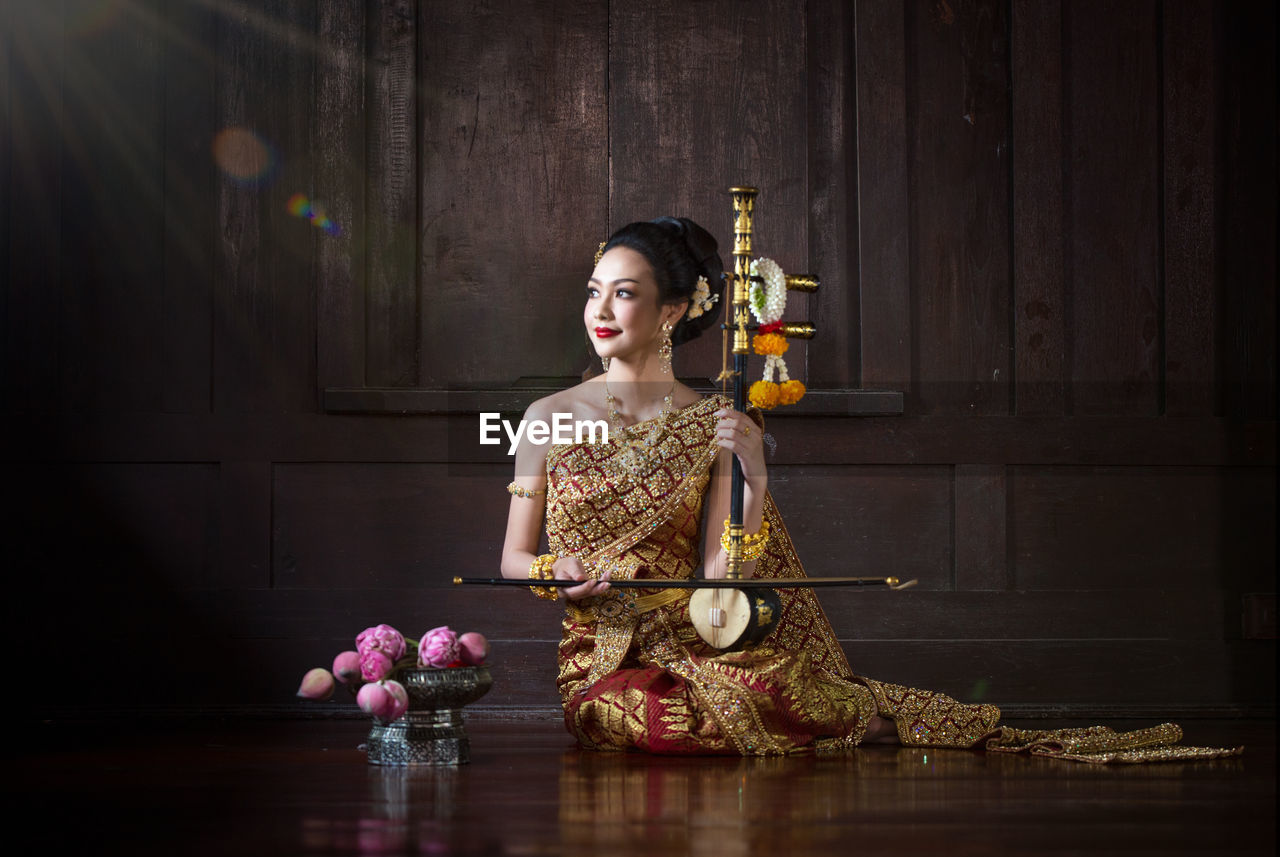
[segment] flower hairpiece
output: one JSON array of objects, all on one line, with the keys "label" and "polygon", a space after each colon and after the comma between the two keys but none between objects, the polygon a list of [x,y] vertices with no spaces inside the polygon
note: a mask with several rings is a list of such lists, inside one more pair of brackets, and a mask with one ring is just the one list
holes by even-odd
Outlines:
[{"label": "flower hairpiece", "polygon": [[718,300],[719,294],[711,295],[708,281],[705,276],[701,276],[698,280],[688,309],[685,316],[690,319],[697,318],[707,311],[711,310]]}]

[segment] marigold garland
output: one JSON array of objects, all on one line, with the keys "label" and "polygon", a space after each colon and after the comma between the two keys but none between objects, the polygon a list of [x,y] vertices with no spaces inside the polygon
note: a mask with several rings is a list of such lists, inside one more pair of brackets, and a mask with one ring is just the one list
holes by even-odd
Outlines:
[{"label": "marigold garland", "polygon": [[754,352],[759,355],[781,355],[787,351],[789,344],[783,336],[777,333],[758,334],[753,339]]}]

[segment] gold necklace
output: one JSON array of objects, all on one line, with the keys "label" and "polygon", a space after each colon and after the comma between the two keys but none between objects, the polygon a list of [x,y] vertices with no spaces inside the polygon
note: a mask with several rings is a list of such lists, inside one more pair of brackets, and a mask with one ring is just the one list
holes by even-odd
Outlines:
[{"label": "gold necklace", "polygon": [[643,437],[635,437],[632,432],[633,426],[623,426],[616,408],[616,401],[609,389],[606,379],[605,384],[606,400],[611,431],[622,448],[619,454],[608,461],[611,467],[620,467],[636,478],[645,476],[652,470],[654,450],[664,433],[673,407],[674,380],[664,399],[659,415],[651,421],[653,425]]}]

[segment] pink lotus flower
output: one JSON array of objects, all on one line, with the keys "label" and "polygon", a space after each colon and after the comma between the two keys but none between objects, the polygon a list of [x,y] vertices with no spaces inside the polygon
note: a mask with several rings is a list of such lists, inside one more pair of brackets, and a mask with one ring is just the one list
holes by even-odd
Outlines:
[{"label": "pink lotus flower", "polygon": [[393,662],[387,655],[380,651],[370,650],[358,656],[359,660],[359,671],[362,678],[367,682],[375,682],[386,678],[391,672],[394,666]]},{"label": "pink lotus flower", "polygon": [[332,696],[335,687],[334,678],[329,671],[322,668],[314,668],[305,674],[297,692],[298,697],[313,700],[324,700]]},{"label": "pink lotus flower", "polygon": [[374,627],[368,628],[356,637],[356,643],[359,654],[363,655],[370,651],[379,651],[386,655],[393,663],[405,655],[406,649],[406,644],[403,636],[397,630],[386,624],[380,624]]},{"label": "pink lotus flower", "polygon": [[401,716],[408,708],[408,695],[403,685],[393,679],[364,685],[357,694],[357,703],[363,712],[386,722],[394,720]]},{"label": "pink lotus flower", "polygon": [[361,658],[359,653],[354,651],[344,651],[335,658],[332,670],[334,676],[340,683],[349,684],[362,677]]},{"label": "pink lotus flower", "polygon": [[442,626],[429,630],[423,637],[419,645],[418,666],[443,668],[458,660],[460,653],[457,634],[446,626]]},{"label": "pink lotus flower", "polygon": [[486,637],[476,632],[468,632],[461,635],[458,639],[460,653],[459,658],[466,666],[477,666],[482,664],[489,653],[490,647]]}]

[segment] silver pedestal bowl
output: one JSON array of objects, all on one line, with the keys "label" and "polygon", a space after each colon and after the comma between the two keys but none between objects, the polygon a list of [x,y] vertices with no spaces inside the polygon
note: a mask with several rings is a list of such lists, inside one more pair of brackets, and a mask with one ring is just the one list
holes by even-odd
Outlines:
[{"label": "silver pedestal bowl", "polygon": [[487,666],[436,669],[424,668],[403,670],[399,677],[409,696],[409,707],[405,714],[393,721],[383,721],[375,717],[367,741],[368,762],[373,765],[394,766],[435,765],[457,765],[469,762],[469,739],[466,735],[461,708],[485,695],[492,685],[492,678]]}]

